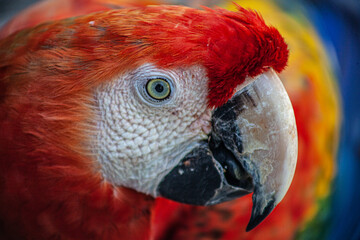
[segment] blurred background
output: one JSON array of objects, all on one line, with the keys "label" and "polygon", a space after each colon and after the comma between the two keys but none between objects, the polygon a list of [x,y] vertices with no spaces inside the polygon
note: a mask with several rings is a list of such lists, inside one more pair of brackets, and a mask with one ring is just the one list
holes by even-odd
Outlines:
[{"label": "blurred background", "polygon": [[[360,0],[299,0],[295,1],[279,0],[240,0],[235,2],[242,6],[254,9],[263,16],[267,23],[277,27],[289,45],[290,57],[287,69],[280,75],[289,94],[294,107],[299,133],[299,160],[293,183],[285,199],[259,229],[238,237],[242,239],[331,239],[360,240],[360,234]],[[10,31],[22,21],[6,24],[15,14],[38,1],[34,0],[0,0],[0,26]],[[172,1],[150,1],[154,3],[185,4],[193,7],[206,6],[218,6],[232,10],[237,9],[232,2],[223,0],[203,1]],[[265,229],[269,230],[265,236],[255,231],[264,233]],[[105,1],[113,4],[122,0]]]}]

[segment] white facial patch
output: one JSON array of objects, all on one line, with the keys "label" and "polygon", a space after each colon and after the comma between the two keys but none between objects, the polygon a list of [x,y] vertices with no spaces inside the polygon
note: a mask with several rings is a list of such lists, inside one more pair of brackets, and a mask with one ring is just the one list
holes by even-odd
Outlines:
[{"label": "white facial patch", "polygon": [[[199,65],[182,69],[160,69],[150,64],[146,64],[131,72],[125,73],[114,80],[101,86],[95,93],[95,99],[98,106],[98,123],[96,139],[93,144],[93,151],[102,168],[103,177],[114,185],[128,187],[156,197],[156,187],[165,175],[202,139],[206,139],[210,129],[210,110],[207,106],[208,80],[205,69]],[[149,80],[155,78],[162,78],[169,82],[171,93],[169,97],[162,101],[154,100],[147,96],[144,87]]]}]

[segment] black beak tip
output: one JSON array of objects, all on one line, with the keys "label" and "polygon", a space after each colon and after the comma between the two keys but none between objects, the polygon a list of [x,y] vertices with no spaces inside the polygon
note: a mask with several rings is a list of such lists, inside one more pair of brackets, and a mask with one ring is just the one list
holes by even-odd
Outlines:
[{"label": "black beak tip", "polygon": [[260,224],[272,211],[275,207],[275,201],[273,200],[271,200],[267,205],[262,212],[263,213],[258,213],[261,212],[256,210],[257,206],[254,206],[250,220],[246,228],[246,232],[248,232],[250,231]]}]

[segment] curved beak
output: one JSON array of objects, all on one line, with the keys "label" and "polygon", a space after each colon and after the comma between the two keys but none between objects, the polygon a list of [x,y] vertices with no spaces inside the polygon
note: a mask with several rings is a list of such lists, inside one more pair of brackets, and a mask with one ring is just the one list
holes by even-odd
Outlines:
[{"label": "curved beak", "polygon": [[247,231],[252,229],[265,219],[285,195],[291,183],[294,174],[297,158],[297,133],[294,113],[288,96],[280,80],[274,71],[271,69],[265,73],[257,77],[249,84],[234,94],[232,98],[222,106],[214,110],[212,116],[212,129],[207,140],[202,141],[185,156],[176,167],[171,170],[162,180],[158,186],[158,195],[183,203],[199,205],[211,205],[234,199],[253,192],[253,205],[251,218],[247,227]]}]

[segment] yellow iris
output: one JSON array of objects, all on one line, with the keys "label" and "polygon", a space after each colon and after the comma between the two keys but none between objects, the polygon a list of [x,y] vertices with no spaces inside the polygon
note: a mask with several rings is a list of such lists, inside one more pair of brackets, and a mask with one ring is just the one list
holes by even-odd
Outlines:
[{"label": "yellow iris", "polygon": [[170,94],[171,92],[169,83],[164,79],[160,78],[156,78],[148,81],[148,82],[146,85],[146,90],[149,96],[157,100],[163,100],[167,98]]}]

